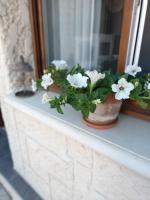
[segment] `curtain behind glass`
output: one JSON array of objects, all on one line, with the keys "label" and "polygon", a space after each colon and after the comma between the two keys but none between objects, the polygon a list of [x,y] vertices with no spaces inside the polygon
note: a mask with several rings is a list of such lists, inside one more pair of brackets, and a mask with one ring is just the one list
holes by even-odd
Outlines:
[{"label": "curtain behind glass", "polygon": [[119,49],[120,36],[121,32],[122,20],[123,7],[124,3],[123,0],[43,0],[43,19],[45,39],[46,55],[46,61],[47,65],[51,63],[52,60],[56,59],[60,60],[61,59],[66,60],[70,68],[71,67],[76,64],[81,64],[84,68],[89,69],[111,69],[112,71],[116,71],[118,59]]},{"label": "curtain behind glass", "polygon": [[[101,13],[101,0],[58,0],[49,0],[44,3],[45,8],[43,9],[47,10],[46,23],[50,26],[46,26],[46,34],[48,35],[46,43],[47,55],[47,63],[49,63],[55,59],[61,59],[66,60],[70,67],[78,63],[82,65],[83,67],[88,68],[95,67],[98,65],[99,45],[99,37],[100,21],[101,15],[98,13]],[[43,13],[46,14],[46,12]]]}]

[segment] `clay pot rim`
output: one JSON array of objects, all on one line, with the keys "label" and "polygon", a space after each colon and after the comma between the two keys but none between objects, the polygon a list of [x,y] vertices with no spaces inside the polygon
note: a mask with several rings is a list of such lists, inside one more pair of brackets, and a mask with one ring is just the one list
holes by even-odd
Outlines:
[{"label": "clay pot rim", "polygon": [[103,104],[107,103],[111,103],[114,104],[112,103],[122,102],[122,100],[119,100],[115,99],[115,94],[111,93],[113,94],[108,95],[103,103]]},{"label": "clay pot rim", "polygon": [[116,125],[118,122],[118,118],[112,122],[107,124],[108,123],[104,124],[100,124],[88,121],[89,120],[83,117],[83,120],[86,125],[91,128],[100,129],[106,129],[113,128],[115,125],[116,127]]}]

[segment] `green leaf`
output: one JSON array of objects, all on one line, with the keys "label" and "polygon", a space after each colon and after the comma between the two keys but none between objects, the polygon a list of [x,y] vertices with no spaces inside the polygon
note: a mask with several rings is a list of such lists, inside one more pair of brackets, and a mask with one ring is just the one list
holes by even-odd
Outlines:
[{"label": "green leaf", "polygon": [[69,75],[70,73],[71,75],[79,73],[84,74],[84,70],[81,66],[81,65],[78,64],[76,65],[69,71]]},{"label": "green leaf", "polygon": [[97,99],[101,99],[102,103],[108,95],[111,94],[111,89],[110,88],[106,88],[102,87],[104,88],[99,88],[94,91],[93,90],[92,96],[93,100]]},{"label": "green leaf", "polygon": [[95,112],[96,108],[96,105],[92,103],[89,105],[89,109],[91,113]]},{"label": "green leaf", "polygon": [[81,112],[83,116],[83,117],[87,118],[89,115],[89,110],[85,108],[86,109],[82,109]]},{"label": "green leaf", "polygon": [[41,83],[42,81],[43,80],[39,79],[37,81],[36,79],[36,84],[37,88],[40,88],[41,87]]},{"label": "green leaf", "polygon": [[137,103],[142,107],[140,108],[147,109],[148,105],[148,103],[147,103],[143,100],[138,100]]},{"label": "green leaf", "polygon": [[52,101],[49,102],[51,107],[52,108],[56,108],[57,112],[60,112],[58,113],[63,114],[63,112],[61,108],[61,105],[65,105],[66,104],[62,102],[62,98],[64,97],[61,96],[57,98],[56,96]]},{"label": "green leaf", "polygon": [[64,114],[60,106],[57,106],[56,108],[58,112],[58,113],[63,114]]}]

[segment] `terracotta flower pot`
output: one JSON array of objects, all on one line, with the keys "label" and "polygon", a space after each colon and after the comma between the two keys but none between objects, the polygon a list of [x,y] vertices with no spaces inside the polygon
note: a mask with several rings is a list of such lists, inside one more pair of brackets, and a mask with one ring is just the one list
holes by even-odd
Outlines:
[{"label": "terracotta flower pot", "polygon": [[49,91],[59,93],[60,91],[60,89],[58,85],[54,84],[52,84],[48,89]]},{"label": "terracotta flower pot", "polygon": [[101,129],[109,128],[113,127],[116,123],[118,119],[118,117],[122,103],[122,101],[119,101],[114,98],[114,95],[109,95],[111,96],[108,96],[105,102],[100,104],[97,104],[96,109],[94,113],[90,113],[88,117],[89,118],[84,119],[84,120],[88,126],[95,128],[103,128]]},{"label": "terracotta flower pot", "polygon": [[140,118],[144,120],[150,121],[150,106],[149,104],[148,108],[144,109],[140,107],[140,105],[135,101],[130,99],[125,101],[124,102],[122,106],[121,111],[121,112],[135,117]]}]

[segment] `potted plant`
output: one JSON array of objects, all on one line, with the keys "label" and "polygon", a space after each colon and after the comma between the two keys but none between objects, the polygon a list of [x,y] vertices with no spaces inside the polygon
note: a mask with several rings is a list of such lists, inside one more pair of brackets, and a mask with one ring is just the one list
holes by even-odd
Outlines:
[{"label": "potted plant", "polygon": [[[112,127],[117,123],[119,113],[123,100],[130,99],[137,102],[141,107],[146,109],[150,102],[150,74],[140,75],[142,76],[136,76],[138,72],[141,72],[141,68],[137,66],[127,66],[125,72],[121,74],[117,73],[115,74],[110,71],[99,72],[96,70],[91,71],[83,69],[80,65],[76,65],[70,70],[65,69],[65,72],[63,78],[57,77],[56,66],[52,66],[55,70],[48,68],[42,78],[42,82],[40,79],[33,83],[33,86],[37,88],[42,86],[45,90],[46,89],[55,82],[59,85],[60,89],[60,93],[59,97],[55,96],[51,98],[46,92],[43,96],[43,103],[49,103],[52,108],[56,108],[59,113],[63,114],[62,107],[69,103],[75,110],[82,112],[83,117],[84,121],[88,126],[96,128],[108,128]],[[44,80],[43,77],[48,77]]]},{"label": "potted plant", "polygon": [[44,74],[41,79],[35,80],[37,81],[32,80],[32,89],[35,93],[37,89],[42,88],[46,90],[49,90],[55,92],[59,92],[59,88],[63,81],[66,77],[67,73],[67,65],[66,61],[62,60],[55,60],[44,70]]}]

